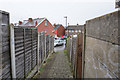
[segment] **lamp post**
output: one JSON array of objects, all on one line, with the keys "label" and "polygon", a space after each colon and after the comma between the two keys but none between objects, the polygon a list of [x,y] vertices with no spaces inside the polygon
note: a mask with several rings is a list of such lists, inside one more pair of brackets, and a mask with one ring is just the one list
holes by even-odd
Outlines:
[{"label": "lamp post", "polygon": [[63,17],[66,18],[66,28],[67,26],[67,16]]}]

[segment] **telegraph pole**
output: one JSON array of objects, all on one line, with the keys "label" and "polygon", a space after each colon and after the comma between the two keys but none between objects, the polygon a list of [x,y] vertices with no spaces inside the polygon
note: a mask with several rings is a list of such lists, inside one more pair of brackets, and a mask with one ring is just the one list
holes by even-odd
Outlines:
[{"label": "telegraph pole", "polygon": [[63,17],[66,18],[66,28],[67,26],[67,16]]}]

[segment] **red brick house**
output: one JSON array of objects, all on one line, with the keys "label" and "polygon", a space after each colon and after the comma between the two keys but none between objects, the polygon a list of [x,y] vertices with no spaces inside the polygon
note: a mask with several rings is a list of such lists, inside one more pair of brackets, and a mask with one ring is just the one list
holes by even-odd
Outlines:
[{"label": "red brick house", "polygon": [[30,18],[27,20],[22,21],[24,22],[20,21],[19,22],[18,26],[29,27],[38,28],[38,32],[45,32],[45,35],[49,35],[54,36],[54,28],[51,23],[46,19],[48,18],[38,18],[34,19]]},{"label": "red brick house", "polygon": [[60,37],[65,35],[65,29],[63,25],[59,24],[55,25],[57,24],[54,24],[54,30],[55,36]]}]

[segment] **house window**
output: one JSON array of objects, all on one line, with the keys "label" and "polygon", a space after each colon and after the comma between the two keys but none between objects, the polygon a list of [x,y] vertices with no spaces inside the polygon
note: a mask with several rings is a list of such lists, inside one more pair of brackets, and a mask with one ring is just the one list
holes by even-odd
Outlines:
[{"label": "house window", "polygon": [[76,29],[75,32],[78,32]]},{"label": "house window", "polygon": [[74,30],[71,31],[74,32]]},{"label": "house window", "polygon": [[47,26],[47,20],[45,20],[45,26]]},{"label": "house window", "polygon": [[54,33],[55,31],[56,30],[51,31]]},{"label": "house window", "polygon": [[71,32],[71,30],[68,31]]},{"label": "house window", "polygon": [[45,29],[45,34],[47,31],[47,29]]},{"label": "house window", "polygon": [[81,30],[78,31],[81,32]]}]

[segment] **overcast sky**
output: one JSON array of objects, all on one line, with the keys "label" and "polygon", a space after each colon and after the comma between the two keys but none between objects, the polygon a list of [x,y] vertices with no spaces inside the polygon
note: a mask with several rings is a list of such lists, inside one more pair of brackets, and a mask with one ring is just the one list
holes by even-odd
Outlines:
[{"label": "overcast sky", "polygon": [[19,21],[27,20],[29,18],[39,18],[46,17],[52,24],[57,23],[65,25],[65,20],[64,16],[67,16],[68,18],[68,23],[72,25],[77,23],[82,25],[83,23],[84,25],[85,21],[96,17],[101,16],[105,14],[107,14],[111,12],[115,11],[115,0],[0,0],[0,10],[2,10],[6,11],[10,13],[10,21],[11,23],[15,23]]}]

